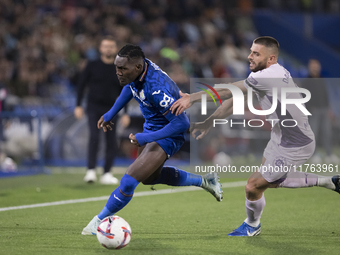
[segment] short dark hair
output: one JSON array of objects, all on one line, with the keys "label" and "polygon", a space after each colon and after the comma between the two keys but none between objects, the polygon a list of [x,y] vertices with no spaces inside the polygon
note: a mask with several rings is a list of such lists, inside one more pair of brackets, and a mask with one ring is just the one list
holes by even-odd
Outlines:
[{"label": "short dark hair", "polygon": [[122,47],[118,53],[118,56],[122,57],[126,57],[128,60],[133,59],[138,59],[140,58],[144,59],[145,57],[144,53],[141,48],[137,45],[129,44],[127,44],[123,47]]},{"label": "short dark hair", "polygon": [[268,48],[273,48],[277,50],[279,53],[279,47],[280,49],[279,43],[275,38],[268,36],[257,37],[253,42],[256,44],[258,44],[263,45]]}]

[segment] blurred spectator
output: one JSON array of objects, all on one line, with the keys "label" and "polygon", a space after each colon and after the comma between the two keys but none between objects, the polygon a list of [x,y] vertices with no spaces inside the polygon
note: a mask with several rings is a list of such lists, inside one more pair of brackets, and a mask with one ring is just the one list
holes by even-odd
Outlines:
[{"label": "blurred spectator", "polygon": [[[311,94],[311,98],[306,104],[307,109],[309,110],[312,115],[309,118],[309,122],[311,127],[313,131],[317,142],[320,141],[326,153],[325,162],[328,163],[339,164],[339,159],[336,155],[332,153],[332,135],[331,118],[333,114],[330,108],[326,82],[322,79],[321,72],[321,66],[320,62],[316,59],[310,59],[308,65],[308,70],[309,72],[308,79],[304,80],[302,87],[306,88]],[[313,163],[321,163],[322,159],[317,152],[311,159]]]},{"label": "blurred spectator", "polygon": [[[223,36],[228,34],[228,42],[232,42],[240,31],[235,28],[237,15],[230,15],[230,8],[237,8],[238,4],[228,4],[221,1],[210,2],[206,1],[156,1],[148,0],[123,2],[95,1],[76,2],[56,0],[49,2],[34,0],[28,2],[0,0],[0,48],[0,65],[5,67],[9,84],[9,92],[20,97],[56,97],[54,85],[65,86],[61,93],[67,94],[70,90],[69,85],[70,81],[74,83],[74,79],[79,71],[78,63],[83,59],[94,60],[98,58],[96,43],[101,37],[108,34],[113,36],[119,45],[128,42],[140,45],[152,60],[160,63],[161,68],[176,75],[173,70],[178,70],[181,89],[188,90],[189,84],[183,82],[183,76],[193,77],[224,77],[236,74],[238,76],[242,75],[247,61],[243,58],[242,49],[237,46],[232,47],[227,54],[223,53],[226,49],[223,45]],[[223,60],[215,56],[226,55]]]},{"label": "blurred spectator", "polygon": [[[119,83],[116,73],[116,69],[114,62],[117,51],[117,47],[116,43],[112,37],[106,37],[101,40],[99,48],[100,54],[100,58],[97,60],[89,62],[81,74],[78,83],[78,87],[77,106],[75,107],[74,114],[77,119],[81,119],[84,115],[84,111],[81,105],[85,88],[88,84],[89,89],[87,99],[87,114],[90,133],[88,142],[87,171],[83,181],[90,183],[96,181],[96,170],[97,156],[99,148],[100,135],[101,131],[97,127],[97,123],[101,116],[110,110],[116,99],[119,95],[122,89]],[[103,184],[118,184],[118,179],[111,175],[110,171],[116,154],[117,156],[116,131],[116,125],[112,125],[112,130],[105,133],[105,140],[106,144],[105,157],[104,172],[99,181]]]},{"label": "blurred spectator", "polygon": [[318,12],[318,13],[322,12],[331,13],[339,13],[340,9],[340,0],[284,0],[254,0],[254,7],[261,8],[270,8],[276,10],[283,10],[292,12],[293,11],[297,12],[299,11]]},{"label": "blurred spectator", "polygon": [[[7,95],[6,89],[5,89],[3,84],[1,83],[1,79],[0,81],[0,143],[4,140],[4,136],[3,121],[1,117],[1,112],[3,111],[4,107],[4,102]],[[1,147],[0,149],[1,151]]]},{"label": "blurred spectator", "polygon": [[[114,37],[119,47],[126,43],[133,43],[141,46],[148,57],[170,75],[182,91],[190,92],[190,77],[211,78],[222,78],[227,77],[244,78],[248,71],[248,46],[257,35],[253,27],[249,12],[256,8],[269,8],[278,10],[339,13],[339,0],[301,0],[297,1],[271,0],[202,1],[192,0],[131,0],[127,1],[117,0],[112,1],[104,0],[67,1],[59,0],[45,1],[37,0],[0,0],[0,75],[8,94],[7,101],[11,101],[11,109],[26,113],[37,108],[51,120],[63,111],[75,105],[75,86],[85,62],[98,59],[97,43],[103,36],[110,35]],[[10,96],[16,96],[16,100],[8,100]]]},{"label": "blurred spectator", "polygon": [[244,48],[239,48],[235,46],[235,42],[233,40],[230,36],[226,36],[225,43],[222,50],[222,54],[225,64],[229,66],[232,71],[234,75],[234,77],[241,78],[246,77],[246,76],[248,69],[248,59],[247,59],[249,52],[249,50],[245,50]]}]

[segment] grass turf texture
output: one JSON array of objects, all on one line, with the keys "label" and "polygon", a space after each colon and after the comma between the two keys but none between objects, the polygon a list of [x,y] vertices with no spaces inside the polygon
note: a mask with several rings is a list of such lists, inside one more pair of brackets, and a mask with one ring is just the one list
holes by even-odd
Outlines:
[{"label": "grass turf texture", "polygon": [[[134,198],[118,215],[127,220],[132,227],[132,240],[126,248],[118,251],[107,250],[100,245],[95,236],[81,236],[81,229],[105,206],[105,201],[91,202],[0,212],[0,254],[158,254],[323,254],[338,254],[338,245],[340,236],[338,210],[340,203],[339,194],[322,188],[294,189],[271,189],[266,192],[267,205],[262,218],[262,233],[259,237],[240,238],[226,236],[229,232],[240,225],[245,218],[244,199],[244,187],[224,189],[224,201],[220,204],[209,194],[203,190]],[[89,185],[82,182],[83,175],[75,174],[54,174],[0,179],[0,207],[12,206],[109,195],[116,186]],[[138,185],[136,192],[150,190],[150,186]],[[156,189],[170,188],[165,185],[155,185]],[[234,179],[222,179],[221,182],[238,181]]]}]

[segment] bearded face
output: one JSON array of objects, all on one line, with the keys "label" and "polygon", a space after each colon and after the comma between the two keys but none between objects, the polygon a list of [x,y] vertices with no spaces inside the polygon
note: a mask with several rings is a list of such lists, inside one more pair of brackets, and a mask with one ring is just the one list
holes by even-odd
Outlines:
[{"label": "bearded face", "polygon": [[251,51],[248,57],[249,63],[250,63],[249,67],[252,72],[256,72],[264,69],[267,68],[269,56],[270,56],[268,50],[265,46],[253,43],[253,44],[250,50]]}]

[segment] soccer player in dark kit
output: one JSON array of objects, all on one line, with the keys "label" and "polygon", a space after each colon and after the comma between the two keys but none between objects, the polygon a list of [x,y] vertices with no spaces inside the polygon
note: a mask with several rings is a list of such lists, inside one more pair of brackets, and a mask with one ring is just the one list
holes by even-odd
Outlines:
[{"label": "soccer player in dark kit", "polygon": [[123,208],[132,198],[135,189],[140,182],[147,185],[162,184],[166,184],[172,186],[196,186],[201,187],[212,194],[218,201],[222,201],[222,190],[216,173],[210,173],[204,176],[189,173],[171,166],[164,166],[165,161],[173,155],[180,149],[184,142],[184,135],[190,124],[188,119],[184,112],[177,116],[172,114],[169,110],[170,106],[178,99],[180,98],[179,89],[166,73],[161,70],[156,64],[145,58],[143,51],[139,46],[128,44],[119,51],[115,61],[117,74],[120,84],[124,86],[122,91],[112,108],[99,119],[98,124],[98,128],[103,128],[104,132],[108,131],[112,129],[112,123],[110,122],[119,111],[133,98],[138,102],[145,120],[142,133],[130,134],[129,138],[132,144],[138,146],[138,157],[128,168],[125,174],[120,181],[120,185],[111,195],[102,211],[92,219],[88,225],[82,230],[82,235],[96,235],[98,225],[102,219],[108,216],[113,215]]}]

